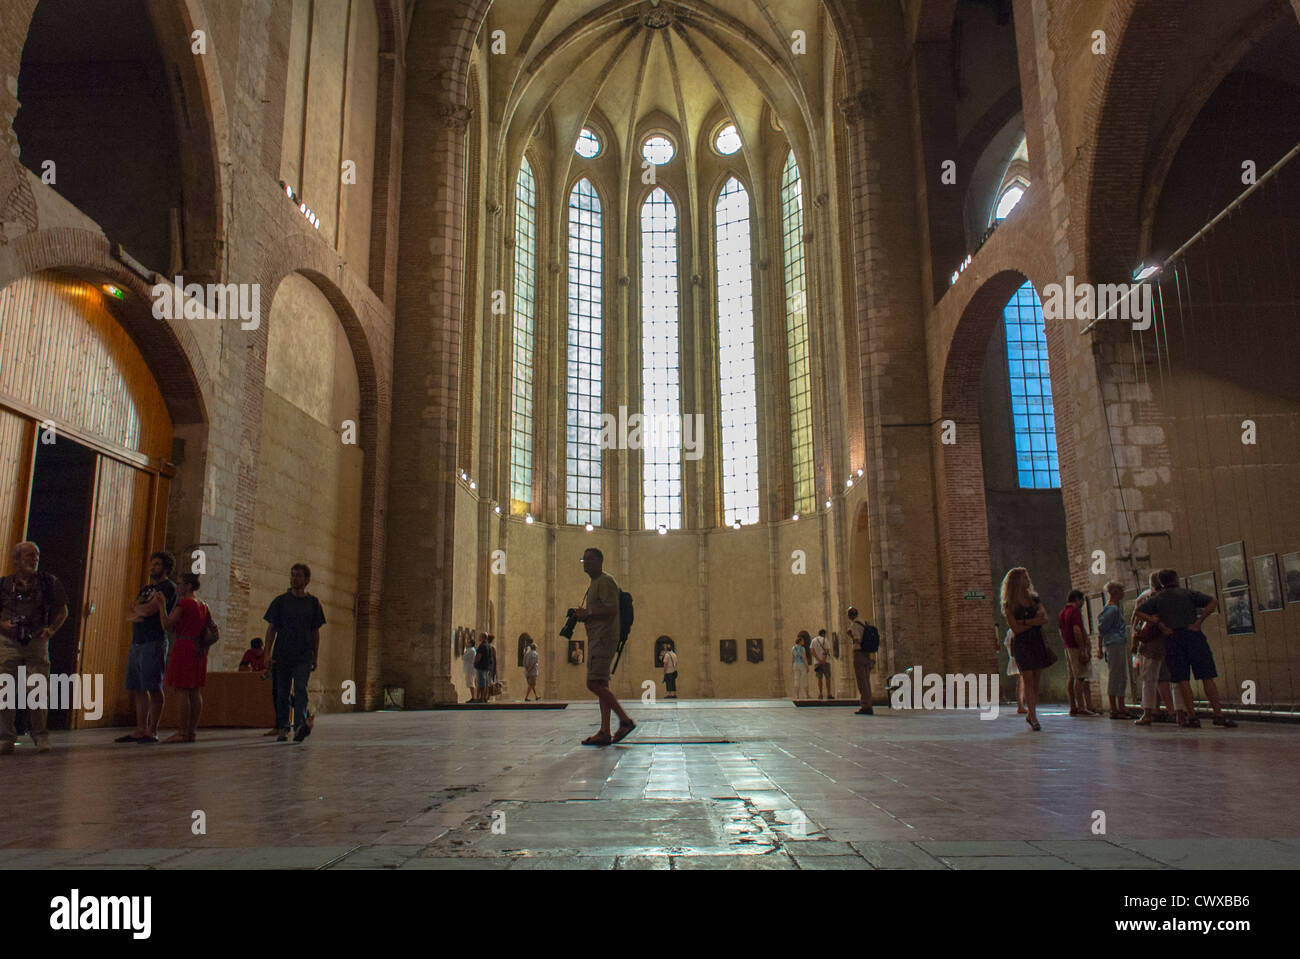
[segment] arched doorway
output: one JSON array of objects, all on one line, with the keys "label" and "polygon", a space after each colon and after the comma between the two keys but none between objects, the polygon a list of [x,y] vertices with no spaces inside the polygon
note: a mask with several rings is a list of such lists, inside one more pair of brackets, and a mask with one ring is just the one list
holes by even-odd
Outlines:
[{"label": "arched doorway", "polygon": [[51,641],[51,671],[102,676],[104,698],[102,714],[91,720],[83,712],[51,713],[51,726],[61,728],[115,724],[132,720],[133,706],[123,687],[127,650],[124,624],[152,551],[163,548],[170,481],[173,477],[173,418],[147,362],[128,333],[123,313],[143,307],[114,284],[50,270],[25,277],[0,290],[0,444],[0,525],[8,545],[29,538],[42,547],[41,568],[56,575],[68,591],[70,619]]}]

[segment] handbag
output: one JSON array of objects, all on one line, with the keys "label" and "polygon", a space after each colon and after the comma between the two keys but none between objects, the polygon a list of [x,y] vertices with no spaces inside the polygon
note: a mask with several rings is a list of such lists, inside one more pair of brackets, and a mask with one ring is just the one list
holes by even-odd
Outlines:
[{"label": "handbag", "polygon": [[1045,643],[1040,634],[1040,642],[1042,642],[1047,655],[1047,663],[1045,668],[1049,668],[1056,663],[1057,663],[1059,658],[1052,648]]},{"label": "handbag", "polygon": [[212,618],[210,608],[205,606],[206,621],[203,631],[195,641],[196,647],[200,653],[205,653],[220,640],[220,632]]}]

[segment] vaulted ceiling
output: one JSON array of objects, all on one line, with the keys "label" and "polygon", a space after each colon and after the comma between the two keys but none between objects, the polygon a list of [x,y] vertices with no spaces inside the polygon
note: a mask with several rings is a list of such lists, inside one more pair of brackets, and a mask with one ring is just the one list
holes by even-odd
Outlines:
[{"label": "vaulted ceiling", "polygon": [[[831,75],[826,65],[836,55],[834,32],[818,0],[611,0],[512,0],[492,5],[480,41],[492,91],[486,106],[503,158],[521,154],[524,140],[545,116],[553,126],[555,144],[572,144],[584,125],[595,124],[618,155],[639,162],[638,143],[648,126],[669,132],[687,158],[724,118],[736,123],[745,146],[759,142],[760,126],[774,115],[803,162],[813,164],[816,139],[809,133],[820,122]],[[491,53],[496,31],[504,31],[505,54]]]}]

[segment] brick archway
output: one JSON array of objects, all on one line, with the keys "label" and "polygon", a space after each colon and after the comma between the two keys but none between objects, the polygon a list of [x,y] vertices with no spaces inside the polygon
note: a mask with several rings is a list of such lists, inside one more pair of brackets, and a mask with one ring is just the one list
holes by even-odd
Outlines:
[{"label": "brick archway", "polygon": [[[994,620],[996,605],[988,588],[990,546],[986,512],[983,449],[979,411],[980,381],[990,339],[1008,301],[1027,278],[1020,270],[1005,268],[994,273],[966,303],[950,346],[942,377],[942,405],[932,433],[940,539],[940,572],[944,637],[944,666],[949,672],[997,671],[996,654],[988,632]],[[971,590],[985,592],[984,600],[962,598]]]},{"label": "brick archway", "polygon": [[[164,66],[177,78],[185,104],[198,105],[197,114],[175,124],[181,159],[181,179],[186,199],[186,273],[194,281],[211,282],[222,277],[219,237],[224,236],[227,182],[224,171],[229,168],[228,117],[211,34],[200,0],[163,0],[147,4]],[[40,229],[29,171],[17,159],[19,145],[13,125],[20,105],[14,91],[0,86],[0,146],[4,146],[0,167],[0,237],[15,224],[29,231]],[[6,13],[4,30],[0,30],[0,73],[17,78],[32,19],[40,0],[14,0]],[[206,56],[191,53],[194,31],[202,31],[208,46]]]},{"label": "brick archway", "polygon": [[1141,3],[1136,0],[1115,0],[1102,26],[1111,55],[1095,70],[1084,116],[1095,120],[1092,130],[1080,139],[1087,144],[1081,182],[1087,183],[1086,216],[1081,228],[1086,276],[1096,282],[1128,279],[1137,260],[1143,180],[1154,131],[1150,130],[1151,91],[1157,88],[1179,56],[1179,27],[1187,0],[1171,0],[1162,4]]}]

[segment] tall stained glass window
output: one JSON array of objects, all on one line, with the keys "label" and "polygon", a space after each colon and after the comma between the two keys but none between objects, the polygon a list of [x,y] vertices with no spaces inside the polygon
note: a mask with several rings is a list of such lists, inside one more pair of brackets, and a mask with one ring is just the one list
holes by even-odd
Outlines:
[{"label": "tall stained glass window", "polygon": [[591,182],[585,178],[574,185],[569,197],[567,394],[566,449],[566,516],[568,523],[600,525],[601,519],[602,333],[602,216],[600,199]]},{"label": "tall stained glass window", "polygon": [[1039,299],[1031,284],[1026,282],[1011,298],[1004,310],[1013,425],[1020,488],[1059,489],[1060,483],[1053,405],[1043,313]]},{"label": "tall stained glass window", "polygon": [[814,509],[813,453],[810,362],[808,332],[802,190],[799,170],[792,150],[783,168],[781,180],[782,233],[786,302],[785,306],[788,356],[792,454],[795,510],[799,513],[810,512]]},{"label": "tall stained glass window", "polygon": [[678,282],[677,213],[675,204],[662,188],[655,188],[643,203],[641,214],[642,400],[643,502],[644,524],[646,529],[681,528],[682,496]]},{"label": "tall stained glass window", "polygon": [[757,408],[749,194],[734,176],[725,183],[715,207],[718,314],[719,374],[724,524],[758,522],[759,510]]},{"label": "tall stained glass window", "polygon": [[523,159],[516,184],[512,370],[511,379],[511,423],[510,496],[512,512],[524,512],[532,506],[532,450],[534,434],[533,411],[533,390],[536,281],[536,190],[534,177],[528,161]]}]

